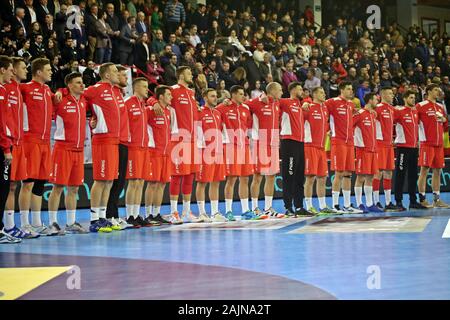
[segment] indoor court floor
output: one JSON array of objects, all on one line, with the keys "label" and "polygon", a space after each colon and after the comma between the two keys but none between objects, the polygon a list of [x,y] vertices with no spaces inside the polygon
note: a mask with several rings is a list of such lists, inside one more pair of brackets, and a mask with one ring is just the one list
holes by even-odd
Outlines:
[{"label": "indoor court floor", "polygon": [[[19,245],[0,245],[0,299],[208,299],[258,300],[319,299],[450,299],[450,210],[433,210],[361,215],[352,215],[256,221],[239,221],[231,223],[188,224],[119,231],[108,234],[71,235],[25,240]],[[88,210],[79,210],[81,223],[88,224]],[[65,212],[60,210],[59,219],[60,225],[65,225]],[[282,210],[282,200],[275,200],[275,209]],[[450,192],[441,196],[444,201],[450,202]],[[235,213],[240,211],[240,203],[234,202]],[[162,213],[167,214],[170,207],[164,206]],[[195,213],[197,209],[194,203],[191,207]],[[219,208],[224,211],[224,202]],[[409,203],[406,194],[405,205]]]}]

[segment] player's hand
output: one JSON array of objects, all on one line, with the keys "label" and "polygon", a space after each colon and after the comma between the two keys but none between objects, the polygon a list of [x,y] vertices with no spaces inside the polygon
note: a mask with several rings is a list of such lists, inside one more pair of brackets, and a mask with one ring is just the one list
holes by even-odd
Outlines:
[{"label": "player's hand", "polygon": [[62,93],[59,91],[57,91],[54,96],[54,99],[56,103],[60,103],[62,100]]},{"label": "player's hand", "polygon": [[309,111],[310,103],[307,102],[303,103],[303,104],[301,108],[306,111]]},{"label": "player's hand", "polygon": [[231,100],[227,98],[227,100],[226,98],[223,102],[223,105],[227,106],[231,105]]},{"label": "player's hand", "polygon": [[97,124],[97,119],[93,117],[92,119],[91,117],[90,124],[91,128],[94,129],[96,128]]},{"label": "player's hand", "polygon": [[7,153],[7,155],[5,152],[4,157],[5,158],[4,161],[5,166],[9,166],[11,163],[13,158],[11,153]]},{"label": "player's hand", "polygon": [[268,97],[264,92],[260,97],[261,101],[267,104],[269,101]]},{"label": "player's hand", "polygon": [[164,116],[162,115],[164,114],[162,109],[160,105],[158,104],[160,103],[156,103],[153,107],[154,112],[155,110],[156,115],[160,116]]}]

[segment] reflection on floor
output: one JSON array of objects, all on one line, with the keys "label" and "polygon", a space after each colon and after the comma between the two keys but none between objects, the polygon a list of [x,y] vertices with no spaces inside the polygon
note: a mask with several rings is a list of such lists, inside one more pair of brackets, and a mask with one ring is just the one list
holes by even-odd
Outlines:
[{"label": "reflection on floor", "polygon": [[[0,245],[0,299],[117,299],[370,299],[450,299],[450,231],[450,210],[432,210],[399,213],[321,217],[267,221],[242,221],[226,224],[186,224],[179,226],[145,228],[104,234],[70,235],[29,240],[17,245]],[[89,210],[78,211],[82,223],[88,223]],[[282,211],[282,202],[276,199],[275,208]],[[441,198],[450,203],[450,194],[443,194]],[[61,224],[65,224],[65,213],[59,215]],[[239,211],[240,203],[234,203],[235,212]],[[25,280],[16,282],[17,277]],[[169,208],[163,208],[165,214]]]}]

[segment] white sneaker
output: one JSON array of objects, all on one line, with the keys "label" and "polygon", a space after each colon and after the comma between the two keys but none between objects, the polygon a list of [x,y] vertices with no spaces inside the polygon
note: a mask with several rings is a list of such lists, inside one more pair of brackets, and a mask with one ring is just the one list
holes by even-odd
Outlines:
[{"label": "white sneaker", "polygon": [[59,231],[53,226],[48,227],[44,224],[40,225],[42,226],[36,226],[38,227],[32,226],[31,226],[35,232],[41,235],[46,236],[53,236],[58,235]]},{"label": "white sneaker", "polygon": [[64,229],[61,228],[58,223],[55,222],[53,223],[48,227],[53,231],[56,231],[58,236],[64,236],[66,234]]},{"label": "white sneaker", "polygon": [[176,225],[183,224],[183,220],[180,217],[178,212],[173,212],[175,213],[172,213],[169,220],[172,223],[170,224]]},{"label": "white sneaker", "polygon": [[0,230],[0,244],[16,244],[21,242],[23,240],[18,238],[17,238],[10,235],[2,230]]},{"label": "white sneaker", "polygon": [[27,225],[25,225],[20,228],[24,231],[24,232],[29,233],[35,238],[40,236],[40,234],[35,231],[33,227],[29,224]]},{"label": "white sneaker", "polygon": [[212,218],[212,222],[227,222],[228,220],[219,212],[218,212],[214,214]]},{"label": "white sneaker", "polygon": [[189,214],[183,212],[182,217],[183,222],[190,223],[197,223],[201,222],[200,219],[191,212],[187,213]]},{"label": "white sneaker", "polygon": [[123,219],[122,218],[118,218],[116,221],[121,228],[121,230],[130,229],[128,228],[133,228],[133,225],[132,225],[128,223]]},{"label": "white sneaker", "polygon": [[201,213],[198,218],[199,222],[210,223],[211,221],[210,217],[205,213]]},{"label": "white sneaker", "polygon": [[345,214],[358,214],[363,213],[363,210],[362,210],[355,208],[351,205],[350,207],[343,207],[342,212]]}]

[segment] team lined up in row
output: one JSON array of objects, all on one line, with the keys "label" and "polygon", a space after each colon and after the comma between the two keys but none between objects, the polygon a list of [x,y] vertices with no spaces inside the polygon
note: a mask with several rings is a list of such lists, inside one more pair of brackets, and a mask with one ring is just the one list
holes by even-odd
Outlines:
[{"label": "team lined up in row", "polygon": [[[232,202],[235,182],[239,177],[239,193],[242,209],[242,219],[259,219],[316,214],[380,212],[379,185],[382,176],[386,201],[386,210],[404,210],[402,203],[402,188],[406,170],[409,177],[410,209],[431,207],[425,200],[425,182],[429,167],[433,169],[434,207],[448,207],[439,197],[439,172],[444,165],[442,133],[448,126],[443,107],[436,102],[440,88],[431,84],[427,89],[428,100],[415,105],[415,93],[410,91],[405,94],[406,107],[391,107],[393,95],[390,88],[382,88],[380,105],[375,94],[367,94],[367,107],[357,111],[351,101],[353,94],[351,83],[340,83],[340,97],[325,101],[325,94],[322,88],[313,89],[313,102],[301,102],[302,86],[293,82],[289,87],[290,98],[282,99],[282,87],[277,83],[269,83],[266,96],[246,101],[243,88],[236,86],[231,89],[231,99],[216,107],[218,94],[211,88],[204,92],[205,107],[199,108],[191,89],[192,73],[188,66],[177,69],[178,84],[172,87],[161,86],[156,89],[155,96],[147,100],[148,84],[145,78],[133,80],[133,96],[124,100],[122,91],[127,83],[125,69],[110,63],[103,64],[99,71],[102,81],[84,90],[81,74],[73,73],[65,77],[67,88],[54,95],[45,83],[51,80],[51,66],[47,59],[36,59],[32,64],[32,82],[19,83],[26,78],[26,66],[20,58],[0,57],[2,131],[1,145],[5,159],[3,172],[8,173],[11,159],[11,188],[7,179],[2,180],[2,204],[7,198],[5,224],[2,234],[5,241],[47,235],[88,232],[75,219],[77,190],[84,177],[84,146],[86,114],[91,112],[93,172],[94,183],[91,192],[91,232],[101,232],[166,223],[221,221],[233,221]],[[126,198],[127,219],[105,216],[112,184],[124,178],[128,179]],[[332,208],[327,207],[325,200],[325,180],[328,173],[325,142],[329,130],[331,134],[331,168],[335,173]],[[280,155],[282,163],[284,214],[278,213],[272,208],[275,175],[279,172]],[[40,215],[43,187],[47,179],[54,184],[49,201],[50,226],[43,225]],[[165,185],[170,181],[171,219],[167,221],[161,217],[160,210]],[[65,199],[67,225],[64,231],[56,221],[61,193],[66,185],[69,189]],[[394,166],[393,128],[396,132],[397,161],[396,206],[391,203],[391,179]],[[21,214],[21,228],[16,227],[14,221],[15,186],[17,181],[23,181],[18,201]],[[218,210],[219,182],[225,180],[225,217]],[[200,216],[193,215],[190,209],[193,179],[197,181],[196,195]],[[354,170],[357,175],[355,190],[357,206],[351,206],[350,199],[351,175]],[[419,180],[420,203],[416,201],[417,159],[419,139],[420,143],[419,164],[422,168]],[[52,117],[56,120],[55,146],[50,152],[50,130]],[[259,191],[264,176],[265,210],[258,209]],[[208,183],[212,215],[205,214],[205,190]],[[315,179],[319,202],[319,211],[312,206],[312,190]],[[139,216],[140,206],[145,180],[145,218]],[[183,196],[182,218],[177,211],[180,188]],[[249,178],[253,174],[251,188],[252,208],[249,208]],[[339,206],[341,183],[344,197],[344,207]],[[363,185],[367,204],[361,202]],[[32,224],[27,220],[31,206]]]}]

